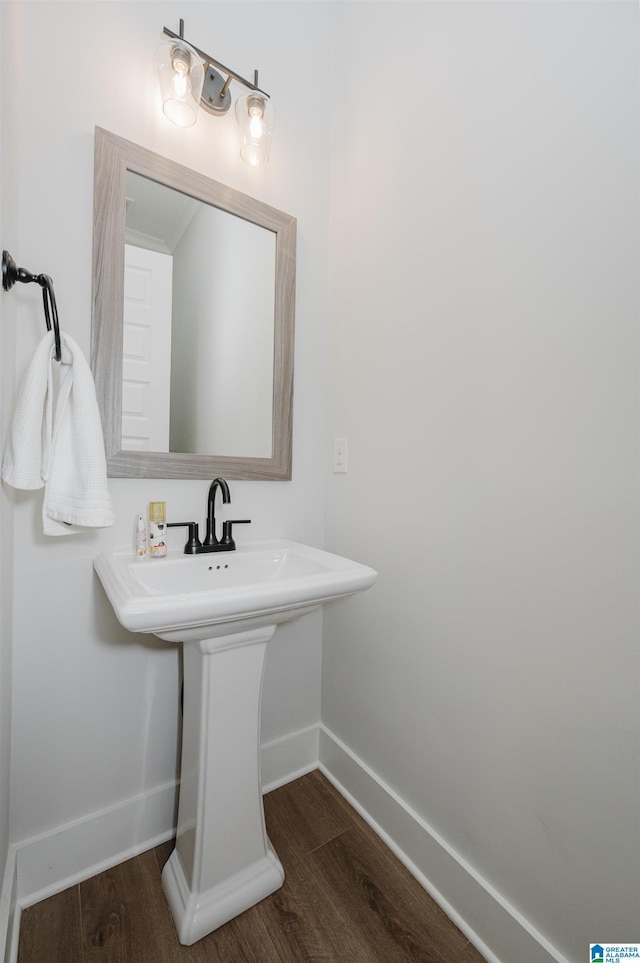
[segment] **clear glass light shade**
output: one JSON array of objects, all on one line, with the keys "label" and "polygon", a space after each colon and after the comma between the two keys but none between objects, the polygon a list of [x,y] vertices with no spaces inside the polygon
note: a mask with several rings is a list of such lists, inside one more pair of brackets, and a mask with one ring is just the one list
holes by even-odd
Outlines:
[{"label": "clear glass light shade", "polygon": [[182,127],[189,127],[195,123],[204,81],[204,62],[192,47],[180,39],[167,38],[160,46],[156,55],[156,61],[161,93],[163,112],[172,123]]},{"label": "clear glass light shade", "polygon": [[240,153],[243,160],[252,166],[261,166],[268,162],[275,115],[273,107],[268,99],[261,95],[254,92],[250,92],[236,100],[236,115],[240,145]]}]

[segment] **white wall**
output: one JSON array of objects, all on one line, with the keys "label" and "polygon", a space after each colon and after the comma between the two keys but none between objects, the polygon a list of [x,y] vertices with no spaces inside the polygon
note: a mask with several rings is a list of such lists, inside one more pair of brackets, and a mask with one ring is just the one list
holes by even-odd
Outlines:
[{"label": "white wall", "polygon": [[[4,950],[4,937],[11,908],[11,893],[13,869],[10,853],[10,787],[12,680],[12,592],[13,584],[12,569],[13,517],[10,497],[4,490],[0,490],[0,957]],[[0,16],[0,100],[4,106],[0,114],[0,235],[2,248],[10,247],[10,241],[17,238],[17,213],[13,191],[8,185],[15,185],[19,172],[11,136],[16,120],[15,113],[5,99],[4,94],[11,86],[17,61],[16,50],[20,27],[19,18],[12,9],[5,18]],[[11,302],[2,300],[0,306],[0,448],[5,436],[15,385],[13,358],[15,338],[15,312]]]},{"label": "white wall", "polygon": [[[4,578],[0,583],[0,702],[4,710],[0,716],[0,772],[8,774],[10,766],[10,707],[11,703],[10,660],[10,634],[4,626],[7,615],[7,604],[11,604],[11,597],[2,591]],[[3,780],[0,792],[0,880],[4,874],[9,842],[9,780]],[[3,497],[0,513],[0,574],[4,574],[10,561],[10,553],[3,546],[2,536],[5,530],[8,514],[5,509],[6,501]],[[7,165],[4,156],[4,146],[6,142],[5,128],[3,124],[0,128],[0,184]],[[4,213],[5,203],[4,192],[0,192],[0,228],[4,230]],[[6,34],[6,26],[0,20],[0,51],[5,52],[4,38]],[[4,339],[0,337],[0,367],[6,351]],[[0,96],[6,82],[5,74],[0,72]],[[5,436],[4,417],[0,425],[0,441]],[[4,316],[0,314],[0,322],[4,322]],[[4,405],[1,412],[4,416]]]},{"label": "white wall", "polygon": [[[22,4],[25,42],[20,83],[3,94],[15,98],[22,119],[17,147],[20,245],[14,253],[26,267],[53,275],[62,327],[89,353],[90,336],[93,161],[93,130],[97,124],[297,216],[299,231],[293,482],[287,483],[231,482],[233,513],[254,520],[244,539],[280,535],[319,545],[323,538],[323,441],[325,424],[326,250],[328,196],[329,105],[318,104],[312,117],[304,111],[305,90],[290,78],[319,75],[328,41],[328,18],[321,5],[298,9],[288,4],[33,2]],[[116,529],[64,539],[45,539],[41,532],[39,495],[18,492],[15,499],[14,753],[11,832],[16,843],[125,802],[173,781],[176,773],[179,706],[178,649],[157,640],[133,637],[118,626],[91,567],[96,552],[130,541],[134,517],[151,500],[166,499],[170,518],[205,516],[208,482],[113,480],[109,483],[117,515]],[[177,29],[179,17],[185,18],[187,37],[246,76],[258,65],[262,82],[278,105],[278,136],[268,169],[252,171],[237,158],[233,116],[219,120],[204,116],[187,132],[171,126],[160,114],[153,57],[165,25]],[[263,738],[267,742],[318,722],[321,619],[313,615],[279,631],[270,650],[263,701]],[[44,330],[39,292],[25,289],[18,296],[17,371],[21,376]],[[70,38],[81,38],[67,58]],[[183,532],[174,532],[176,547],[183,543]],[[314,152],[306,147],[316,136]],[[281,25],[286,8],[287,32]]]},{"label": "white wall", "polygon": [[[585,960],[590,940],[637,940],[640,890],[638,627],[638,11],[636,3],[483,3],[374,3],[341,5],[339,79],[333,143],[329,437],[348,436],[349,473],[329,476],[327,547],[377,567],[379,584],[359,600],[326,607],[323,654],[323,723],[531,926],[571,961]],[[475,931],[497,951],[496,935],[480,920]]]}]

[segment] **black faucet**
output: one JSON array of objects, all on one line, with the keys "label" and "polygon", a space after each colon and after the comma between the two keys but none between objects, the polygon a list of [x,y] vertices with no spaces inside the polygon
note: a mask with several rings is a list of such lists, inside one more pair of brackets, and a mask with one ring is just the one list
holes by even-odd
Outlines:
[{"label": "black faucet", "polygon": [[207,502],[207,508],[206,531],[204,541],[200,543],[199,536],[199,526],[197,522],[173,522],[167,523],[167,527],[187,527],[189,532],[188,540],[184,549],[184,553],[194,555],[205,553],[233,551],[236,547],[232,534],[232,525],[250,523],[250,520],[228,520],[223,522],[222,537],[219,541],[216,536],[215,499],[218,488],[221,492],[224,505],[230,503],[231,499],[228,483],[222,478],[218,477],[212,481],[209,490]]},{"label": "black faucet", "polygon": [[231,500],[230,492],[227,482],[223,479],[218,477],[213,480],[209,489],[207,504],[206,535],[203,543],[203,547],[208,547],[211,552],[220,544],[216,536],[215,503],[216,494],[219,487],[222,494],[222,499],[224,504],[228,504]]}]

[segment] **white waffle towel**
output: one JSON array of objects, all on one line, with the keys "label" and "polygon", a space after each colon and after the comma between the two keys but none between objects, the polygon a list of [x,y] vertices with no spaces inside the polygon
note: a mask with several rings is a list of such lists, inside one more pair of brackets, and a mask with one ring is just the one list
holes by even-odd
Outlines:
[{"label": "white waffle towel", "polygon": [[56,392],[52,366],[54,358],[53,332],[48,332],[37,348],[20,391],[2,465],[2,478],[14,488],[31,490],[44,487],[43,528],[46,535],[76,534],[86,528],[113,526],[114,518],[107,482],[103,436],[93,380],[88,364],[76,342],[61,331],[62,358]]}]

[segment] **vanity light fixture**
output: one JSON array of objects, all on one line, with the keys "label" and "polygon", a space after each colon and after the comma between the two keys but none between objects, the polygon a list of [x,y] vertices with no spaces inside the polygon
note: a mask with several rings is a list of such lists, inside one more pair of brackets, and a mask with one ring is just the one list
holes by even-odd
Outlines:
[{"label": "vanity light fixture", "polygon": [[207,113],[217,116],[225,114],[231,106],[230,85],[235,80],[249,91],[237,99],[235,108],[242,159],[252,166],[261,166],[268,162],[274,119],[274,112],[268,94],[259,88],[257,69],[252,83],[220,63],[206,53],[183,40],[184,21],[180,20],[178,35],[165,26],[162,30],[166,36],[156,54],[156,58],[164,115],[174,124],[184,127],[193,126],[197,117],[198,107],[202,107]]}]

